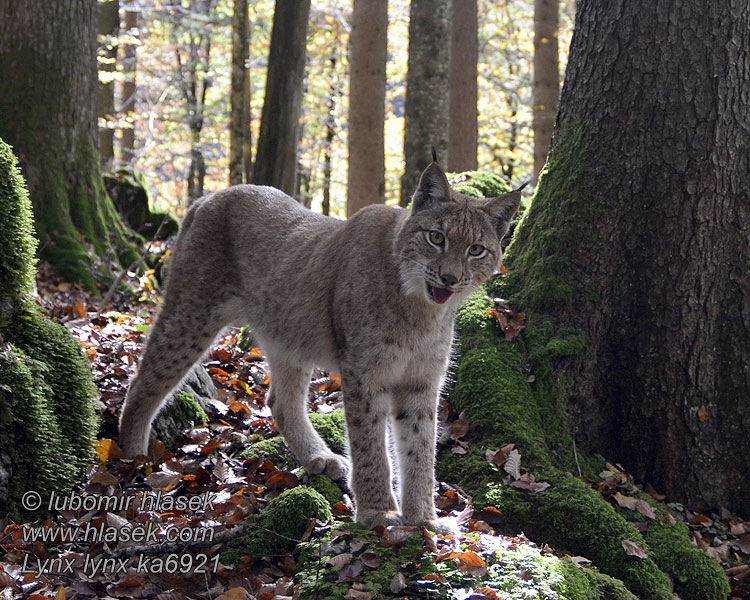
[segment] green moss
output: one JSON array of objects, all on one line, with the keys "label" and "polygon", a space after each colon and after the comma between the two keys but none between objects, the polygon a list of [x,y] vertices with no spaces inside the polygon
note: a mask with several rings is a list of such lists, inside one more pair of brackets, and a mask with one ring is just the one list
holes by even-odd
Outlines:
[{"label": "green moss", "polygon": [[255,526],[248,535],[234,539],[227,543],[221,555],[221,561],[225,564],[238,564],[240,556],[255,556],[272,554],[282,548],[290,550],[294,548],[307,528],[311,519],[316,519],[326,522],[332,519],[329,505],[325,498],[315,490],[304,486],[299,486],[283,492],[271,501],[259,515],[251,517],[248,522]]},{"label": "green moss", "polygon": [[460,193],[476,198],[481,199],[500,196],[502,194],[511,191],[511,187],[505,179],[491,172],[479,171],[468,171],[457,174],[447,174],[451,187]]},{"label": "green moss", "polygon": [[688,536],[688,528],[680,522],[670,525],[663,521],[665,514],[660,514],[658,519],[649,521],[644,536],[651,551],[651,556],[661,570],[670,575],[674,584],[675,591],[682,600],[724,600],[730,595],[730,587],[726,575],[718,562],[704,551],[692,545]]},{"label": "green moss", "polygon": [[507,288],[512,292],[509,298],[514,306],[521,307],[526,311],[548,311],[575,302],[583,302],[597,298],[596,290],[589,289],[576,279],[576,270],[569,267],[575,252],[579,254],[596,253],[598,249],[586,247],[597,237],[593,235],[599,209],[593,201],[591,191],[591,181],[581,147],[581,130],[576,128],[568,128],[558,134],[528,210],[519,224],[504,261],[509,270]]},{"label": "green moss", "polygon": [[0,466],[10,474],[7,490],[0,490],[0,512],[9,513],[16,518],[33,516],[22,510],[19,501],[24,492],[32,490],[39,492],[44,506],[52,491],[67,493],[83,478],[86,468],[95,457],[93,446],[98,425],[94,408],[95,390],[87,361],[83,356],[80,345],[66,329],[44,318],[31,297],[34,272],[33,254],[35,243],[31,237],[31,210],[28,196],[9,147],[0,141],[0,243],[4,244],[0,258],[0,415]]},{"label": "green moss", "polygon": [[332,451],[338,453],[342,453],[345,445],[344,424],[344,414],[342,409],[338,409],[326,414],[320,413],[311,413],[309,416],[314,427]]},{"label": "green moss", "polygon": [[343,494],[340,487],[326,475],[316,475],[311,478],[307,485],[311,488],[319,492],[328,502],[332,506],[342,500]]},{"label": "green moss", "polygon": [[0,246],[3,250],[0,254],[0,327],[7,326],[9,319],[10,307],[32,293],[34,273],[36,242],[33,233],[31,206],[25,184],[19,170],[17,162],[9,146],[0,139]]},{"label": "green moss", "polygon": [[296,468],[299,464],[289,450],[282,436],[280,435],[258,441],[250,445],[241,452],[240,457],[246,460],[254,460],[262,457],[270,460],[276,467],[292,468]]}]

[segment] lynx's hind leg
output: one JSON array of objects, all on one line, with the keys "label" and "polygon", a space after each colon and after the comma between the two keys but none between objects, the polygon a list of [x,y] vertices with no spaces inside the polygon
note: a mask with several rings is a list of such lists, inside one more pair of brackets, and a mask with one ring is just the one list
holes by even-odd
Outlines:
[{"label": "lynx's hind leg", "polygon": [[222,329],[224,323],[208,314],[196,314],[194,302],[184,303],[166,302],[152,327],[136,374],[130,385],[121,413],[119,432],[119,443],[126,456],[146,454],[153,420],[163,406],[170,391],[176,387]]},{"label": "lynx's hind leg", "polygon": [[344,478],[348,471],[348,463],[345,458],[331,451],[312,425],[307,413],[307,395],[312,369],[293,365],[268,356],[271,382],[267,400],[277,427],[282,434],[288,446],[309,474],[325,474],[335,481]]}]

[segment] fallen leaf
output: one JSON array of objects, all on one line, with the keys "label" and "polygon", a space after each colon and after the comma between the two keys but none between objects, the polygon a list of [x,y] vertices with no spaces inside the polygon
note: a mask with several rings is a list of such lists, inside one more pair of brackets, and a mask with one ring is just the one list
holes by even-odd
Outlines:
[{"label": "fallen leaf", "polygon": [[389,588],[392,593],[396,594],[400,592],[407,587],[406,582],[404,575],[399,572],[397,572],[391,580]]},{"label": "fallen leaf", "polygon": [[265,483],[266,488],[274,490],[279,489],[286,489],[295,487],[298,485],[299,481],[298,477],[293,473],[285,471],[276,471],[269,476]]},{"label": "fallen leaf", "polygon": [[521,478],[520,468],[521,464],[521,456],[519,452],[514,448],[508,455],[507,460],[503,466],[504,470],[513,477],[513,479],[517,480]]},{"label": "fallen leaf", "polygon": [[169,491],[175,487],[179,483],[182,478],[182,474],[167,470],[157,471],[152,473],[145,479],[145,483],[149,485],[153,490]]},{"label": "fallen leaf", "polygon": [[353,589],[348,590],[344,597],[344,600],[371,600],[375,593],[356,590],[352,588]]},{"label": "fallen leaf", "polygon": [[249,598],[249,594],[245,588],[236,587],[226,591],[215,600],[246,600]]},{"label": "fallen leaf", "polygon": [[625,539],[621,541],[621,545],[627,555],[638,557],[636,558],[646,559],[648,558],[648,554],[641,542],[634,541]]},{"label": "fallen leaf", "polygon": [[95,450],[100,461],[102,462],[106,462],[111,459],[123,458],[124,454],[115,441],[111,439],[100,439],[95,442]]},{"label": "fallen leaf", "polygon": [[328,558],[327,564],[335,568],[340,568],[350,563],[353,557],[351,553],[342,553],[335,556]]},{"label": "fallen leaf", "polygon": [[[375,552],[369,551],[362,554],[359,558],[364,565],[370,568],[376,568],[381,566],[382,562],[377,556]],[[355,544],[352,544],[352,549],[354,549]]]}]

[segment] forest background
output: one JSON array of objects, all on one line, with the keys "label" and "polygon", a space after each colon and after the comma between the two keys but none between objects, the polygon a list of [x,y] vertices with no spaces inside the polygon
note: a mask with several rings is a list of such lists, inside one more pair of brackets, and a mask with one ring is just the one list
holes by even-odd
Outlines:
[{"label": "forest background", "polygon": [[[99,126],[115,135],[114,156],[102,151],[103,166],[131,166],[143,175],[157,208],[181,213],[190,194],[188,180],[192,160],[197,150],[205,162],[205,182],[200,189],[217,190],[228,184],[230,135],[229,131],[232,54],[232,2],[225,0],[187,0],[181,3],[157,2],[103,2],[99,7],[119,5],[125,16],[122,30],[100,33],[100,82],[116,84],[116,112],[102,110]],[[533,114],[534,3],[529,0],[478,1],[478,122],[477,160],[479,169],[500,173],[519,183],[533,177]],[[344,216],[346,207],[349,92],[349,46],[351,2],[324,0],[312,3],[307,36],[307,50],[299,141],[297,149],[298,173],[295,196],[315,210],[321,211],[325,189],[330,188],[331,215]],[[408,51],[409,1],[395,0],[388,3],[388,42],[385,117],[385,201],[390,204],[398,203],[404,166],[404,113]],[[272,0],[260,0],[249,4],[249,55],[246,63],[249,83],[248,161],[255,158],[265,91],[274,4]],[[574,1],[559,2],[559,64],[561,82],[573,25]],[[202,120],[199,135],[191,134],[191,123]],[[189,91],[193,85],[198,91],[197,102]]]}]

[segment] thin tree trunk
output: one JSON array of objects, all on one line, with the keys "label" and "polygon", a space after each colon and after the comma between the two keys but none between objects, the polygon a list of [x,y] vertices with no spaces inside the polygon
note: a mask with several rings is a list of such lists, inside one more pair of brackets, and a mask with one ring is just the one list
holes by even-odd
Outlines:
[{"label": "thin tree trunk", "polygon": [[350,90],[349,107],[347,216],[351,216],[366,205],[385,202],[385,144],[384,137],[388,10],[388,1],[354,0],[352,15],[352,28],[350,42]]},{"label": "thin tree trunk", "polygon": [[245,153],[248,146],[249,124],[249,90],[248,81],[249,76],[247,64],[249,48],[249,31],[248,4],[247,0],[234,0],[232,22],[232,68],[230,122],[230,140],[229,181],[230,185],[241,184],[246,180],[245,166],[247,161]]},{"label": "thin tree trunk", "polygon": [[115,97],[115,76],[118,47],[117,39],[119,31],[119,0],[98,0],[98,33],[102,39],[99,54],[100,65],[99,100],[99,139],[100,161],[103,169],[112,169],[114,162]]},{"label": "thin tree trunk", "polygon": [[448,165],[449,100],[450,30],[451,0],[412,0],[410,5],[409,50],[405,109],[404,144],[405,170],[401,183],[401,206],[408,205],[417,186],[421,173],[431,161],[431,149],[435,147],[439,161]]},{"label": "thin tree trunk", "polygon": [[[121,97],[120,112],[124,114],[124,120],[127,125],[122,129],[119,161],[121,165],[131,165],[135,159],[135,105],[136,89],[137,43],[124,43],[124,53],[122,64],[122,69],[124,78],[121,90]],[[137,36],[138,18],[138,10],[126,10],[124,28],[127,37],[133,42]]]},{"label": "thin tree trunk", "polygon": [[322,213],[325,215],[330,215],[330,206],[331,194],[330,196],[332,165],[332,144],[335,137],[335,117],[334,110],[339,89],[336,79],[337,49],[335,45],[332,50],[333,54],[330,59],[331,73],[327,103],[326,134],[323,149],[323,190]]},{"label": "thin tree trunk", "polygon": [[534,160],[534,180],[536,181],[546,160],[558,106],[559,94],[559,65],[558,42],[559,0],[534,0],[534,59],[533,104]]},{"label": "thin tree trunk", "polygon": [[97,148],[97,110],[98,88],[96,58],[96,3],[85,0],[63,0],[37,3],[0,0],[0,109],[0,138],[12,145],[27,183],[34,211],[36,233],[40,241],[39,255],[53,264],[60,274],[72,281],[80,281],[95,289],[96,279],[110,273],[108,264],[119,259],[126,263],[137,255],[127,239],[128,234],[103,186]]},{"label": "thin tree trunk", "polygon": [[296,157],[306,52],[306,40],[311,0],[276,0],[269,56],[265,98],[262,112],[258,145],[252,179],[254,183],[276,187],[291,195],[295,191]]},{"label": "thin tree trunk", "polygon": [[746,183],[750,165],[750,10],[746,0],[729,0],[721,5],[705,0],[679,6],[642,0],[580,1],[551,156],[560,157],[539,181],[537,195],[509,251],[516,305],[527,313],[529,336],[554,331],[569,342],[545,345],[549,353],[559,349],[554,378],[564,384],[580,447],[617,459],[642,481],[695,508],[720,506],[750,514],[750,417],[747,406],[750,383],[750,270],[750,205]]},{"label": "thin tree trunk", "polygon": [[477,170],[477,140],[478,132],[477,95],[478,29],[477,0],[453,0],[453,12],[451,38],[450,79],[450,119],[448,169],[454,172]]}]

